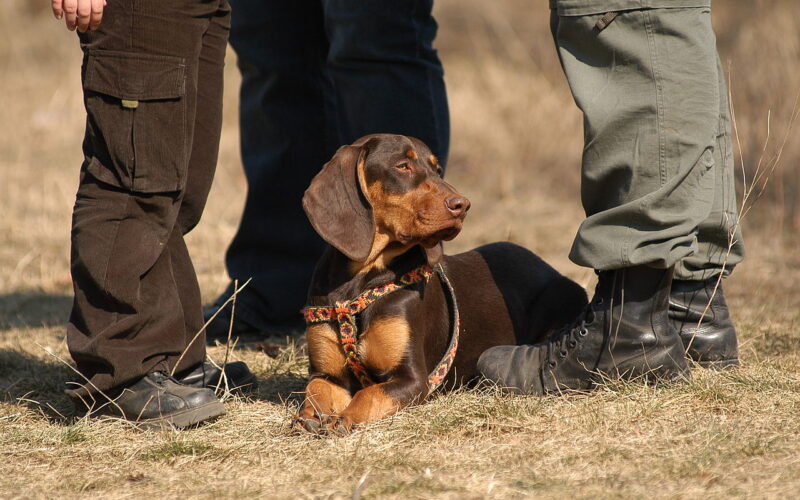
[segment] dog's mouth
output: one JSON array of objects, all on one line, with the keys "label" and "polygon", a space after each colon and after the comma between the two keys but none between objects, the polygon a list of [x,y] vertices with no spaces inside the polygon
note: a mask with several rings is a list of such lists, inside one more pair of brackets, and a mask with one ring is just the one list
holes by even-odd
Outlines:
[{"label": "dog's mouth", "polygon": [[462,228],[462,221],[457,221],[453,225],[439,229],[431,233],[424,235],[415,235],[408,233],[401,232],[396,235],[397,240],[403,245],[407,245],[420,244],[427,248],[431,248],[442,241],[449,241],[455,238],[460,232]]},{"label": "dog's mouth", "polygon": [[463,221],[460,219],[456,219],[446,227],[441,228],[429,235],[420,238],[420,244],[424,247],[431,248],[443,241],[449,241],[455,238],[460,232],[463,226]]},{"label": "dog's mouth", "polygon": [[431,248],[443,241],[449,241],[453,239],[461,232],[466,213],[456,217],[427,217],[422,213],[417,213],[417,219],[415,224],[406,230],[401,230],[395,233],[396,240],[405,246],[409,246],[419,244],[426,248]]}]

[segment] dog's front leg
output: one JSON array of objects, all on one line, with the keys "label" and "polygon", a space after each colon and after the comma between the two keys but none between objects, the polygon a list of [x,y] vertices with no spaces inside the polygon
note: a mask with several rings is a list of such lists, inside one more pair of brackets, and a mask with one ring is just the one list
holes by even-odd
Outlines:
[{"label": "dog's front leg", "polygon": [[350,391],[346,388],[325,378],[313,378],[308,384],[305,391],[305,400],[303,406],[291,423],[294,429],[303,429],[313,433],[318,433],[322,427],[322,420],[329,416],[343,411],[350,403],[352,399]]},{"label": "dog's front leg", "polygon": [[336,415],[332,415],[323,422],[324,428],[329,432],[340,434],[348,434],[352,431],[354,426],[371,423],[391,415],[403,408],[424,399],[428,391],[426,380],[410,380],[406,378],[395,378],[386,382],[370,386],[356,392],[348,406],[342,411]]}]

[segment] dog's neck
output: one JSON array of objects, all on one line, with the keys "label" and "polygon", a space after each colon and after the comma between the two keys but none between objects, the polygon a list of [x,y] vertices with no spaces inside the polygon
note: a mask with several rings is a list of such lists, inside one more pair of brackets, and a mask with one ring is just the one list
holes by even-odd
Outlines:
[{"label": "dog's neck", "polygon": [[330,245],[319,261],[313,275],[309,291],[308,305],[328,305],[337,301],[350,300],[366,290],[388,282],[413,269],[426,263],[426,256],[424,251],[419,245],[397,252],[393,251],[380,256],[369,265],[352,261],[341,252]]},{"label": "dog's neck", "polygon": [[347,266],[352,275],[366,274],[373,269],[377,269],[388,268],[395,259],[409,251],[415,244],[405,244],[393,239],[388,234],[376,232],[371,250],[367,258],[362,261],[349,260]]}]

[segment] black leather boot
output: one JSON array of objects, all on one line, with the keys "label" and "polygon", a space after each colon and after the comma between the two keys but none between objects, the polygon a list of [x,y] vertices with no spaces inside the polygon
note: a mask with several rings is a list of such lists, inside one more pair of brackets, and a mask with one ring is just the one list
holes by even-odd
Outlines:
[{"label": "black leather boot", "polygon": [[141,427],[150,428],[184,428],[224,414],[225,408],[211,389],[189,387],[178,383],[175,379],[160,371],[155,371],[146,375],[136,382],[123,389],[114,400],[103,405],[100,414],[114,416],[135,422]]},{"label": "black leather boot", "polygon": [[522,393],[541,394],[566,390],[587,390],[603,379],[629,379],[644,377],[649,381],[689,379],[690,373],[680,338],[670,323],[667,310],[673,269],[666,270],[637,266],[618,270],[599,272],[599,279],[593,299],[581,315],[571,326],[557,333],[546,342],[535,345],[494,347],[484,352],[478,360],[478,369],[488,379],[494,381],[499,385]]},{"label": "black leather boot", "polygon": [[674,280],[671,289],[669,305],[669,317],[680,336],[689,357],[703,367],[712,368],[727,368],[739,365],[736,331],[725,300],[721,282],[715,291],[719,276],[703,281],[690,281]]},{"label": "black leather boot", "polygon": [[197,388],[209,388],[221,395],[227,388],[232,394],[254,390],[257,384],[255,376],[244,362],[238,361],[225,364],[224,371],[226,381],[220,381],[223,370],[207,361],[199,364],[194,368],[175,375],[178,382],[186,386]]}]

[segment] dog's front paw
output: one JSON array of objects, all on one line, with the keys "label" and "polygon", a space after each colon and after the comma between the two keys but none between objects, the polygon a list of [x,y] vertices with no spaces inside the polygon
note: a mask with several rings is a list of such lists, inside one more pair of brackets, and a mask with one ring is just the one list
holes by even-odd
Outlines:
[{"label": "dog's front paw", "polygon": [[298,415],[292,419],[291,425],[291,429],[296,432],[306,432],[314,434],[321,434],[323,431],[323,424],[319,417],[309,417]]},{"label": "dog's front paw", "polygon": [[357,427],[355,423],[347,416],[334,415],[323,419],[322,422],[322,427],[325,433],[341,436],[345,436],[351,434]]}]

